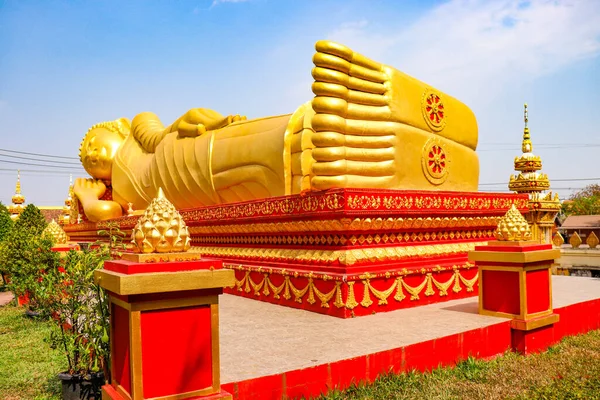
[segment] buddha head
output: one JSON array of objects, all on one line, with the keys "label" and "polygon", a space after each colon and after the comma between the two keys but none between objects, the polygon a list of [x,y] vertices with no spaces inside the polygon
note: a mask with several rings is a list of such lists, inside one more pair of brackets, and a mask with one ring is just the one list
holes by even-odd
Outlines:
[{"label": "buddha head", "polygon": [[107,181],[111,181],[112,166],[114,158],[120,146],[128,135],[131,127],[129,120],[124,117],[118,120],[96,124],[89,129],[81,143],[79,155],[84,168],[93,178]]}]

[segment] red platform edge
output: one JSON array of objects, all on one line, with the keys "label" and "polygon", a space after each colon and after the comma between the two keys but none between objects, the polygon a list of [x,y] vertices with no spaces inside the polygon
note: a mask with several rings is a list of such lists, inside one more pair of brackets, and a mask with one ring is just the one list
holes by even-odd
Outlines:
[{"label": "red platform edge", "polygon": [[193,260],[173,261],[143,262],[137,262],[125,260],[109,260],[104,263],[104,269],[110,271],[128,275],[143,273],[172,272],[194,271],[201,270],[214,270],[223,269],[223,261],[216,259],[203,257]]},{"label": "red platform edge", "polygon": [[511,330],[509,320],[485,327],[384,351],[307,368],[236,382],[222,384],[222,389],[232,394],[233,400],[258,399],[265,400],[287,398],[311,397],[337,390],[343,390],[354,384],[372,383],[379,376],[390,372],[396,374],[413,370],[424,372],[443,366],[453,366],[470,356],[482,359],[493,358],[511,349],[527,354],[542,351],[566,337],[584,333],[600,328],[600,298],[555,309],[554,313],[560,316],[560,321],[552,325],[527,332]]}]

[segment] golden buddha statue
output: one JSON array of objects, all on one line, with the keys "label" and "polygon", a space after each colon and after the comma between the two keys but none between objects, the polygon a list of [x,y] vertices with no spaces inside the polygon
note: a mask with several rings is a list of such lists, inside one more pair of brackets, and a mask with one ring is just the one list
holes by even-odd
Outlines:
[{"label": "golden buddha statue", "polygon": [[[475,151],[478,136],[476,119],[471,110],[461,102],[391,67],[378,63],[334,42],[318,41],[313,59],[314,98],[297,109],[293,114],[249,120],[238,115],[223,116],[215,111],[200,108],[192,109],[166,128],[153,113],[140,113],[130,123],[126,118],[94,125],[85,136],[80,151],[81,163],[93,179],[77,179],[73,191],[79,199],[89,220],[94,221],[118,217],[132,204],[135,210],[145,209],[162,186],[166,197],[179,209],[251,200],[332,188],[371,188],[476,191],[478,186],[479,164]],[[112,200],[101,200],[107,184],[111,185]]]}]

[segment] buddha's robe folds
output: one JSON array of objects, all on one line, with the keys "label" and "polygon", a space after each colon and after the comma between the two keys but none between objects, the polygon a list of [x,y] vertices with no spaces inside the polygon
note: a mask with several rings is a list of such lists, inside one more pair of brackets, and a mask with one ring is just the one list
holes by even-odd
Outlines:
[{"label": "buddha's robe folds", "polygon": [[150,113],[145,113],[134,120],[131,132],[122,145],[115,158],[112,174],[113,199],[125,207],[130,202],[135,209],[144,209],[155,196],[159,187],[163,188],[166,197],[179,209],[279,196],[285,194],[284,138],[290,115],[238,122],[221,129],[210,131],[196,137],[179,137],[177,132],[163,133],[164,128],[156,116]]}]

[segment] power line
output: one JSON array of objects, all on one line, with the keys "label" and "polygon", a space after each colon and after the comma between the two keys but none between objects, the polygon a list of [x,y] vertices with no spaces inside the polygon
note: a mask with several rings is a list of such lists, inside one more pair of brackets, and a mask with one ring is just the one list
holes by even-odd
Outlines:
[{"label": "power line", "polygon": [[25,152],[13,150],[4,149],[0,149],[0,151],[4,152],[21,154],[39,156],[51,158],[67,159],[78,160],[80,159],[77,157],[70,157],[51,155],[37,153]]},{"label": "power line", "polygon": [[[561,182],[582,181],[593,181],[600,180],[600,176],[599,178],[585,178],[559,179],[552,179],[549,181],[554,182]],[[497,183],[481,183],[478,185],[483,186],[506,185],[508,184],[508,180],[507,182]]]},{"label": "power line", "polygon": [[0,163],[8,163],[22,165],[37,166],[53,168],[62,168],[74,170],[76,168],[68,166],[52,165],[41,164],[29,163],[13,161],[0,160]]},{"label": "power line", "polygon": [[[544,150],[555,149],[578,148],[587,148],[600,147],[600,145],[596,144],[591,144],[587,145],[574,145],[570,146],[566,145],[560,146],[549,146],[545,147],[539,146],[534,146],[534,151],[535,148]],[[501,152],[513,151],[517,152],[521,151],[521,148],[515,148],[504,148],[482,149],[477,149],[477,152],[482,152],[503,151]]]},{"label": "power line", "polygon": [[70,162],[51,160],[43,160],[45,159],[27,157],[17,156],[5,154],[0,154],[0,157],[6,157],[20,159],[36,161],[52,163],[57,163],[69,165],[77,165],[81,166],[81,163]]},{"label": "power line", "polygon": [[[600,143],[590,143],[586,144],[578,143],[577,144],[571,143],[540,143],[534,142],[536,143],[533,143],[535,147],[542,146],[578,146],[576,145],[583,146],[589,146],[591,145],[596,146],[600,145]],[[510,145],[514,146],[516,144],[513,142],[482,142],[478,144],[481,145]]]},{"label": "power line", "polygon": [[87,176],[87,172],[83,171],[37,171],[18,169],[6,169],[0,168],[0,175],[7,176],[15,176],[16,171],[20,171],[21,176],[34,177],[61,177],[71,175],[77,176],[79,174]]}]

